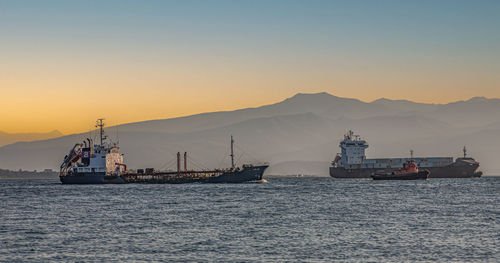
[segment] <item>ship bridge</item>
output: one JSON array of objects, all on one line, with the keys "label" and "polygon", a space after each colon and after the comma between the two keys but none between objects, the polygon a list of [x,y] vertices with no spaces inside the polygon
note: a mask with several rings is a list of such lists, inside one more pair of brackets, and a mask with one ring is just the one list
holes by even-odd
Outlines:
[{"label": "ship bridge", "polygon": [[344,140],[340,142],[341,154],[338,164],[339,167],[343,167],[347,165],[361,164],[365,161],[366,157],[365,153],[365,149],[369,147],[366,141],[361,139],[359,135],[354,135],[353,131],[349,131],[348,133],[344,135]]}]

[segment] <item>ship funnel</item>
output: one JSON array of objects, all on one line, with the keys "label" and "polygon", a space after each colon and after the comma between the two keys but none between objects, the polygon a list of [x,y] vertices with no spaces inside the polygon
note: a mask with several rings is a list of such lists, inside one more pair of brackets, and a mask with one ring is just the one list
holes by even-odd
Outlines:
[{"label": "ship funnel", "polygon": [[184,171],[187,171],[187,152],[184,152]]},{"label": "ship funnel", "polygon": [[177,155],[177,172],[180,172],[181,170],[181,161],[180,152],[178,152]]},{"label": "ship funnel", "polygon": [[89,149],[90,147],[90,153],[93,154],[93,149],[92,140],[89,138],[87,138],[88,144]]}]

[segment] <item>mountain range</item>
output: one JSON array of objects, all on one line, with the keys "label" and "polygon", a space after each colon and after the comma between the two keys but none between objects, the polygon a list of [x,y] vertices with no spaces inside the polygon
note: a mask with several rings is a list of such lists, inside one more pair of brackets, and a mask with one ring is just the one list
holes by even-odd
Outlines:
[{"label": "mountain range", "polygon": [[[467,146],[468,154],[481,162],[481,169],[487,174],[500,174],[500,167],[495,165],[500,155],[500,99],[491,99],[479,97],[447,104],[428,104],[402,100],[379,99],[372,102],[365,102],[355,99],[338,97],[327,93],[299,94],[274,104],[232,111],[206,113],[177,118],[153,120],[107,127],[106,131],[112,141],[118,142],[127,164],[131,169],[150,167],[173,170],[175,153],[188,151],[190,168],[212,168],[229,166],[229,150],[230,134],[236,139],[236,159],[239,164],[250,162],[269,162],[271,166],[266,174],[289,174],[294,173],[328,175],[328,164],[339,150],[338,144],[348,130],[352,130],[368,141],[367,158],[408,156],[411,148],[417,156],[462,156],[462,147]],[[15,169],[29,169],[56,168],[73,145],[89,136],[88,132],[29,142],[18,142],[0,147],[0,168]],[[97,133],[90,134],[95,138]]]},{"label": "mountain range", "polygon": [[0,131],[0,147],[4,145],[10,144],[21,141],[31,141],[42,140],[60,137],[64,134],[56,130],[53,131],[45,133],[8,133]]}]

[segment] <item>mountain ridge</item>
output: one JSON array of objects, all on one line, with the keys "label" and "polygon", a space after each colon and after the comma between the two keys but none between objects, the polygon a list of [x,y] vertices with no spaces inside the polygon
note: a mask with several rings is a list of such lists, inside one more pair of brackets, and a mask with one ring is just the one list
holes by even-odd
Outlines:
[{"label": "mountain ridge", "polygon": [[0,131],[0,147],[3,146],[13,143],[21,141],[32,141],[41,140],[59,137],[64,136],[61,132],[57,130],[54,130],[49,132],[43,133],[7,133],[9,132]]}]

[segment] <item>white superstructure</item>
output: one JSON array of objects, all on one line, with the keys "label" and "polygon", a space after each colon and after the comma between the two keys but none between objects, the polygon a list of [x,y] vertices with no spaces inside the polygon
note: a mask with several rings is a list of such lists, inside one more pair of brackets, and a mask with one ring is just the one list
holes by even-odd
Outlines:
[{"label": "white superstructure", "polygon": [[94,144],[92,139],[89,138],[82,143],[77,143],[66,157],[61,165],[61,175],[107,175],[120,174],[126,171],[126,167],[123,163],[123,155],[119,153],[119,147],[115,144],[109,144],[104,142],[106,136],[104,135],[102,119],[99,119],[96,126],[100,128],[100,144]]}]

